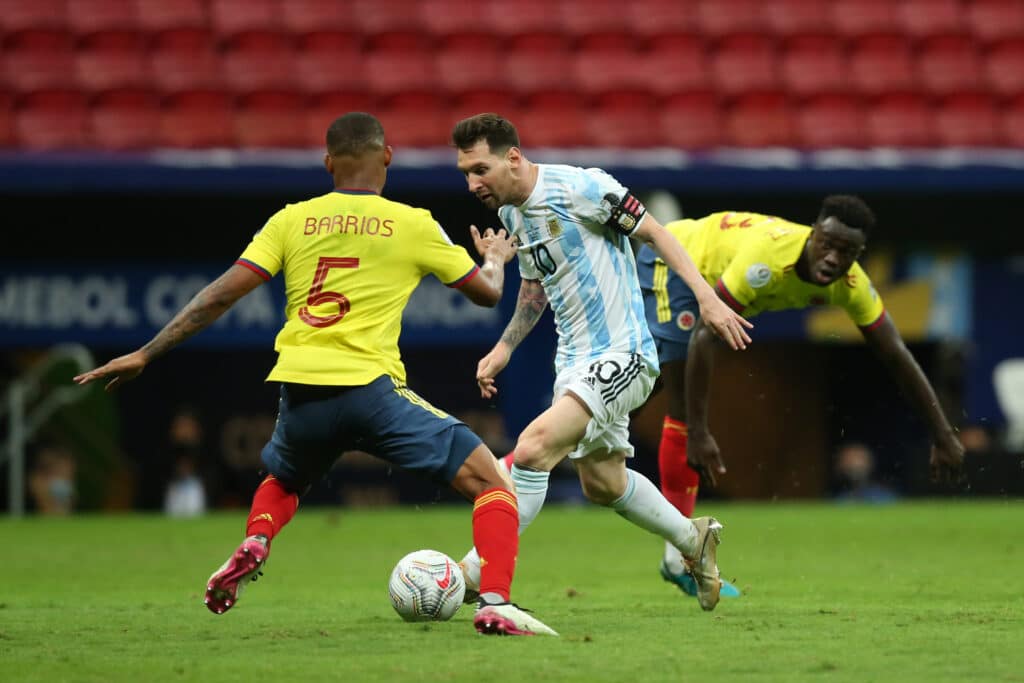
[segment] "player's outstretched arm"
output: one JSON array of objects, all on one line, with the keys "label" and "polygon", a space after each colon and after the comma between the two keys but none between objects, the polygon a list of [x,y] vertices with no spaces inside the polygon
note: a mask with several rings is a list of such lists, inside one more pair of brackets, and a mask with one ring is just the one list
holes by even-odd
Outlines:
[{"label": "player's outstretched arm", "polygon": [[211,324],[240,298],[265,281],[261,277],[249,269],[233,264],[225,273],[194,296],[154,338],[138,350],[112,360],[104,365],[74,377],[73,381],[80,385],[102,379],[110,379],[105,388],[111,392],[121,384],[138,376],[148,363],[189,338]]},{"label": "player's outstretched arm", "polygon": [[687,457],[689,465],[699,473],[704,483],[714,487],[717,483],[717,476],[727,472],[717,443],[708,428],[708,402],[715,347],[718,343],[716,337],[700,320],[693,331],[689,342],[685,372],[685,399],[688,434]]},{"label": "player's outstretched arm", "polygon": [[471,225],[470,232],[476,249],[484,261],[479,273],[459,290],[476,304],[488,307],[494,307],[500,302],[503,292],[505,265],[516,255],[516,242],[504,228],[495,231],[491,228],[487,228],[482,235],[475,225]]},{"label": "player's outstretched arm", "polygon": [[535,326],[547,306],[548,300],[541,284],[538,280],[523,279],[521,283],[516,308],[500,339],[493,349],[478,363],[476,378],[483,398],[491,398],[498,392],[493,378],[507,365],[514,350]]},{"label": "player's outstretched arm", "polygon": [[961,476],[964,454],[964,448],[944,413],[929,381],[909,350],[888,314],[883,312],[884,318],[874,326],[861,328],[862,334],[895,378],[901,389],[928,424],[933,442],[930,460],[932,480],[958,480]]},{"label": "player's outstretched arm", "polygon": [[677,239],[649,214],[646,214],[633,236],[649,244],[668,266],[682,278],[694,293],[699,303],[702,319],[714,333],[721,337],[734,350],[744,349],[752,341],[746,330],[754,326],[723,302],[701,275],[689,255]]}]

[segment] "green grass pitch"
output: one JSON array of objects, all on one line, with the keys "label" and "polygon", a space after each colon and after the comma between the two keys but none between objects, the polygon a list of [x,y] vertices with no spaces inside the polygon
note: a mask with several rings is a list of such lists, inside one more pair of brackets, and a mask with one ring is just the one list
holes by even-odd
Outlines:
[{"label": "green grass pitch", "polygon": [[7,682],[228,681],[510,681],[1024,681],[1024,506],[1020,501],[942,502],[866,507],[819,504],[706,504],[698,512],[717,514],[725,525],[718,563],[746,594],[706,613],[657,575],[662,542],[599,507],[547,507],[522,540],[514,597],[562,634],[560,638],[486,638],[475,634],[466,608],[449,622],[423,625],[402,623],[390,608],[385,584],[393,564],[409,550],[430,546],[460,558],[470,538],[469,505],[373,510],[303,509],[275,543],[266,573],[228,614],[215,617],[201,604],[205,579],[240,542],[244,510],[187,522],[147,516],[92,516],[0,522],[0,679]]}]

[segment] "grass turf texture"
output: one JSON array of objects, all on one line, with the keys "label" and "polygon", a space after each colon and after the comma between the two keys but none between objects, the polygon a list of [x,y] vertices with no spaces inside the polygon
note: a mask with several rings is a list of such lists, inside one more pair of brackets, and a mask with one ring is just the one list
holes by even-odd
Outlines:
[{"label": "grass turf texture", "polygon": [[718,562],[746,594],[708,614],[657,575],[662,541],[595,507],[546,509],[523,539],[514,597],[562,634],[561,638],[485,638],[474,633],[468,607],[444,624],[405,624],[392,612],[385,589],[393,564],[408,551],[430,546],[460,558],[470,537],[470,508],[465,506],[360,511],[303,509],[275,543],[265,576],[247,589],[239,605],[221,617],[209,613],[201,603],[206,578],[240,542],[244,510],[188,522],[136,515],[0,521],[0,679],[13,682],[50,681],[436,681],[1024,681],[1024,599],[1022,589],[1024,507],[1019,501],[982,503],[948,502],[866,507],[813,504],[705,505],[699,512],[717,514],[726,525]]}]

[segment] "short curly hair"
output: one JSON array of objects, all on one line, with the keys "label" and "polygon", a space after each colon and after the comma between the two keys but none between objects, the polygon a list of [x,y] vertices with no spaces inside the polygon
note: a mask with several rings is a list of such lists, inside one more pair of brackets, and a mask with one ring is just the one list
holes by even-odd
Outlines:
[{"label": "short curly hair", "polygon": [[385,139],[384,130],[379,120],[371,114],[363,112],[349,112],[335,119],[330,125],[326,134],[326,144],[328,152],[331,156],[358,156],[373,151],[382,151],[385,147]]},{"label": "short curly hair", "polygon": [[859,230],[867,237],[871,234],[876,222],[875,215],[868,205],[860,198],[852,195],[830,195],[824,199],[818,219],[819,222],[829,217],[833,217],[848,227]]}]

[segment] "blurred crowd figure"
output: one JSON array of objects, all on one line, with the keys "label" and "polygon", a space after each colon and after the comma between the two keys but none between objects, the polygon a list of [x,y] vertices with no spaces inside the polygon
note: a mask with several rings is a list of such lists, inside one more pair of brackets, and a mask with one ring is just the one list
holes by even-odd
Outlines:
[{"label": "blurred crowd figure", "polygon": [[76,462],[74,454],[66,447],[58,444],[44,444],[38,451],[32,468],[28,477],[28,485],[29,495],[38,513],[45,515],[68,515],[74,511],[76,492],[75,480],[76,472]]},{"label": "blurred crowd figure", "polygon": [[185,406],[179,409],[172,418],[168,434],[168,456],[162,469],[169,474],[164,480],[163,509],[167,515],[177,517],[193,517],[205,513],[207,508],[206,486],[199,472],[203,462],[203,427],[198,415],[192,408]]},{"label": "blurred crowd figure", "polygon": [[849,443],[840,447],[835,456],[835,474],[838,484],[837,501],[844,502],[885,503],[895,501],[897,497],[894,491],[874,479],[875,461],[873,453],[864,443]]}]

